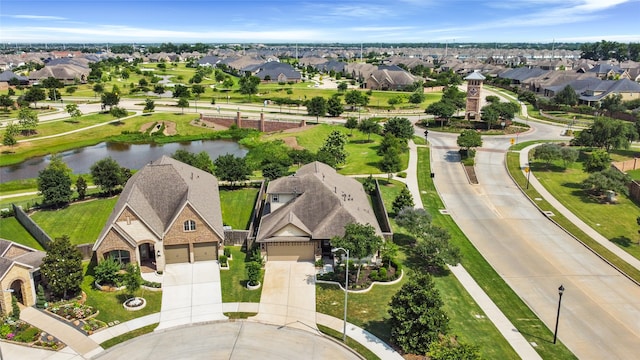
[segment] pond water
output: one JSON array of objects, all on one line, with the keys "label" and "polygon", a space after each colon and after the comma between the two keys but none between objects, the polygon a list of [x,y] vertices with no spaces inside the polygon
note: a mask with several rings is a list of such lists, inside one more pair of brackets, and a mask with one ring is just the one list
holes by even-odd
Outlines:
[{"label": "pond water", "polygon": [[[181,149],[196,153],[203,151],[207,152],[214,161],[219,155],[232,154],[239,157],[244,157],[248,150],[234,141],[216,140],[202,140],[189,142],[162,144],[142,144],[102,143],[92,146],[71,150],[61,153],[63,160],[72,170],[76,174],[90,173],[90,167],[97,161],[110,156],[120,164],[120,166],[132,169],[140,169],[146,164],[159,158],[163,155],[171,156],[176,150]],[[2,182],[37,177],[39,171],[47,167],[52,156],[46,156],[33,158],[21,163],[0,168],[0,178]]]}]

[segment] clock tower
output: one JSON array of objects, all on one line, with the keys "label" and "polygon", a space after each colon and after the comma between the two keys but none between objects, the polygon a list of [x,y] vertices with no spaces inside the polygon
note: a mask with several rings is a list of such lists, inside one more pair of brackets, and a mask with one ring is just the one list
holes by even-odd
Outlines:
[{"label": "clock tower", "polygon": [[467,82],[467,95],[465,115],[465,120],[474,120],[478,121],[481,120],[481,115],[480,111],[481,107],[481,95],[482,85],[485,78],[480,72],[475,71],[466,77],[465,79]]}]

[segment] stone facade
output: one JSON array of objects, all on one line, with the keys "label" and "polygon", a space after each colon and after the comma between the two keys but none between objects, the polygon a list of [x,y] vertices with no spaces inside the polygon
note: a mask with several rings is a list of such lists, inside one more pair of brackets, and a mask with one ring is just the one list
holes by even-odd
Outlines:
[{"label": "stone facade", "polygon": [[100,246],[96,252],[97,257],[99,261],[105,259],[106,255],[110,252],[114,250],[124,250],[129,251],[131,263],[137,263],[137,253],[136,248],[129,243],[122,235],[118,234],[115,230],[111,229],[104,239]]},{"label": "stone facade", "polygon": [[[29,269],[16,263],[3,278],[0,282],[2,289],[15,289],[16,285],[15,282],[18,281],[22,297],[22,303],[26,306],[31,306],[35,305],[35,291],[34,286]],[[0,294],[0,308],[4,314],[9,314],[12,310],[11,304],[13,292],[7,291],[3,291]]]}]

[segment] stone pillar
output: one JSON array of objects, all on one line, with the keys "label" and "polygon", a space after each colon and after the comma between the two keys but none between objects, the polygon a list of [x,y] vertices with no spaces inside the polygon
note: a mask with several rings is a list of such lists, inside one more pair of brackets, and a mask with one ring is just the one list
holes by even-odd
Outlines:
[{"label": "stone pillar", "polygon": [[260,114],[260,118],[259,129],[261,132],[265,132],[265,125],[264,114],[262,111]]},{"label": "stone pillar", "polygon": [[238,128],[242,128],[241,117],[241,112],[239,111],[237,112],[236,121],[236,125]]},{"label": "stone pillar", "polygon": [[303,119],[300,123],[300,127],[302,127],[306,126],[306,121]]}]

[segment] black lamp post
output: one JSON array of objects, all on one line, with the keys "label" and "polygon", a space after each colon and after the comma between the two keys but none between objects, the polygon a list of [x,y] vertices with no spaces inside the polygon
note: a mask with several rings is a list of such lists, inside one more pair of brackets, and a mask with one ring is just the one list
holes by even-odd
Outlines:
[{"label": "black lamp post", "polygon": [[559,297],[559,298],[556,321],[554,335],[553,343],[556,344],[558,328],[559,317],[560,313],[561,303],[563,293],[565,289],[564,288],[562,284],[558,289]]}]

